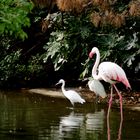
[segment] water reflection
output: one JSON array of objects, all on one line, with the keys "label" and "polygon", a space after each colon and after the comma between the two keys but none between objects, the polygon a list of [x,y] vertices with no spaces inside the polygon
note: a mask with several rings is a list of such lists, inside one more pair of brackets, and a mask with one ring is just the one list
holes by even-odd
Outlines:
[{"label": "water reflection", "polygon": [[65,116],[60,118],[59,129],[60,134],[61,138],[63,136],[67,137],[71,137],[70,136],[71,133],[69,133],[76,130],[74,129],[79,129],[84,123],[84,117],[81,113],[81,115],[77,113],[73,113],[75,112],[73,111],[67,116]]},{"label": "water reflection", "polygon": [[94,113],[87,113],[86,116],[86,127],[87,131],[103,131],[104,122],[105,114],[104,110],[103,109],[99,111],[95,111]]},{"label": "water reflection", "polygon": [[83,130],[79,130],[82,128],[82,129],[84,128],[87,134],[88,133],[97,132],[98,134],[98,131],[103,131],[104,121],[104,117],[105,113],[103,109],[102,110],[94,112],[95,113],[86,113],[84,117],[83,114],[77,113],[76,114],[73,110],[68,116],[65,116],[60,118],[59,131],[60,137],[66,137],[68,138],[73,136],[71,136],[76,130],[76,129],[81,131],[82,134]]},{"label": "water reflection", "polygon": [[[110,138],[110,122],[109,117],[110,119],[110,113],[112,102],[112,96],[113,90],[113,86],[111,86],[111,96],[109,100],[109,104],[107,114],[107,130],[108,140],[110,140],[111,136]],[[120,119],[121,117],[120,124],[118,133],[118,137],[117,140],[121,140],[122,127],[123,119],[123,115],[122,102],[122,97],[119,92],[117,88],[114,86],[116,90],[117,91],[120,98],[120,117],[121,115]]]},{"label": "water reflection", "polygon": [[[98,105],[95,107],[93,103],[87,103],[83,105],[77,104],[73,110],[70,109],[71,105],[68,100],[62,99],[58,99],[50,98],[43,96],[32,94],[17,92],[2,92],[0,95],[0,139],[3,140],[34,140],[54,140],[58,139],[59,140],[68,139],[75,140],[73,139],[82,140],[108,140],[107,133],[107,123],[106,125],[107,117],[107,106],[103,106]],[[131,140],[140,139],[139,132],[140,127],[139,114],[138,112],[130,111],[124,111],[124,115],[123,126],[122,130],[119,131],[120,123],[120,114],[118,109],[112,109],[110,113],[109,122],[110,135],[110,139],[114,140],[118,139],[118,131],[121,134],[122,140]]]},{"label": "water reflection", "polygon": [[[110,106],[109,104],[107,115],[107,132],[108,140],[111,140],[110,129]],[[123,111],[121,111],[120,123],[118,132],[118,136],[117,140],[121,140],[122,128],[123,120],[123,116],[122,118],[123,114]]]}]

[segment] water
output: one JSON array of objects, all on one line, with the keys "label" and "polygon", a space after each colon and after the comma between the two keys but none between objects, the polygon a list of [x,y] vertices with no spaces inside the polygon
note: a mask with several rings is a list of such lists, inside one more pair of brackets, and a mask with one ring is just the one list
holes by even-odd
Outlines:
[{"label": "water", "polygon": [[87,103],[83,105],[77,103],[74,109],[73,109],[70,103],[65,99],[60,99],[50,98],[45,96],[14,91],[10,92],[2,92],[1,90],[0,95],[0,140],[107,140],[110,134],[110,140],[117,140],[120,136],[120,140],[140,140],[140,112],[132,111],[124,108],[124,119],[122,123],[122,128],[119,133],[120,125],[120,116],[119,109],[113,108],[110,113],[109,128],[110,126],[110,133],[108,133],[107,120],[106,115],[107,117],[107,106],[96,105],[93,103]]}]

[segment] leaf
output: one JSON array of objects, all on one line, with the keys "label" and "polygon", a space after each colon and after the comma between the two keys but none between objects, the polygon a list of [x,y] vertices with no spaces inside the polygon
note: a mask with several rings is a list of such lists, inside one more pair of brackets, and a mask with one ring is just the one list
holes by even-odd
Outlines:
[{"label": "leaf", "polygon": [[24,40],[26,37],[27,39],[27,35],[23,29],[25,27],[29,27],[30,25],[30,21],[28,17],[29,12],[30,12],[33,7],[33,4],[31,2],[22,0],[1,0],[0,5],[0,35],[4,35],[2,34],[13,36],[16,38],[20,38]]}]

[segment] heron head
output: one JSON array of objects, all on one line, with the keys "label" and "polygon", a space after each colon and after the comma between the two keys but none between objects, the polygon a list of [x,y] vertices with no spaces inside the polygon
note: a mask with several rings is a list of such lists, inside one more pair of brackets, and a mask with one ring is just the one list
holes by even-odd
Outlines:
[{"label": "heron head", "polygon": [[92,58],[94,54],[98,51],[98,48],[97,47],[93,47],[90,53],[89,54],[89,58]]},{"label": "heron head", "polygon": [[65,80],[61,79],[57,82],[59,83],[56,83],[56,85],[64,83],[64,81]]}]

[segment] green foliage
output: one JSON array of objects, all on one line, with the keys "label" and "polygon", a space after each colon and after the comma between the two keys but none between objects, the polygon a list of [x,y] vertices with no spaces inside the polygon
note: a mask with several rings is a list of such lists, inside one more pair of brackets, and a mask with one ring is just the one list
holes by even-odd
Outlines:
[{"label": "green foliage", "polygon": [[[138,58],[140,51],[140,44],[138,43],[138,39],[139,33],[136,33],[134,29],[133,31],[133,35],[132,32],[130,35],[130,33],[132,29],[125,28],[121,29],[118,30],[111,27],[97,28],[94,27],[89,21],[88,16],[85,16],[85,14],[81,15],[77,17],[64,13],[63,18],[62,20],[61,14],[57,13],[57,16],[55,16],[55,20],[53,20],[55,26],[56,25],[54,29],[50,35],[50,37],[49,41],[44,47],[47,51],[45,54],[44,62],[45,61],[49,58],[51,58],[52,59],[55,66],[55,70],[65,70],[66,66],[68,70],[71,67],[73,72],[77,69],[82,73],[78,76],[82,78],[91,74],[91,70],[93,65],[93,60],[89,60],[88,55],[89,52],[93,46],[97,46],[100,50],[101,54],[101,61],[110,61],[115,62],[121,66],[126,69],[132,70],[137,73],[140,69]],[[131,27],[134,24],[130,24]]]},{"label": "green foliage", "polygon": [[27,1],[28,0],[1,0],[0,3],[0,34],[1,36],[8,35],[12,36],[12,35],[17,38],[18,37],[22,39],[23,39],[27,38],[27,34],[25,32],[23,28],[25,27],[29,27],[30,25],[30,21],[28,17],[28,13],[32,10],[33,6],[33,4],[32,3]]},{"label": "green foliage", "polygon": [[81,64],[83,60],[83,59],[87,58],[88,51],[87,53],[87,51],[88,41],[91,40],[90,38],[93,33],[91,31],[92,27],[89,21],[84,18],[80,18],[84,15],[77,17],[70,15],[64,14],[63,17],[63,22],[60,13],[58,13],[54,20],[56,26],[54,31],[50,34],[50,38],[49,41],[44,47],[47,51],[45,54],[44,62],[45,61],[49,59],[47,58],[51,58],[53,60],[55,68],[56,71],[62,69],[67,66],[68,67],[71,69],[76,70],[78,65],[79,69],[78,70],[83,69],[83,67]]},{"label": "green foliage", "polygon": [[[139,75],[140,69],[140,65],[139,61],[140,57],[140,45],[139,41],[140,33],[138,32],[139,26],[139,17],[131,19],[131,18],[126,20],[126,26],[121,27],[118,29],[112,26],[108,25],[104,26],[100,26],[100,21],[98,27],[93,25],[90,20],[90,9],[92,12],[92,8],[89,6],[87,10],[83,11],[81,14],[75,15],[68,13],[62,12],[64,13],[57,12],[52,14],[43,20],[41,20],[45,17],[46,9],[39,10],[33,9],[34,10],[30,16],[31,23],[33,23],[32,29],[30,33],[31,39],[33,34],[36,33],[33,37],[38,40],[34,41],[38,44],[36,45],[33,40],[33,46],[23,48],[23,42],[17,46],[22,46],[21,48],[16,46],[11,44],[17,44],[10,38],[14,39],[16,37],[26,39],[27,35],[24,31],[24,28],[30,25],[28,15],[32,8],[32,4],[25,0],[0,0],[0,34],[1,38],[0,65],[0,85],[11,80],[24,81],[34,80],[34,78],[40,79],[48,74],[45,70],[44,66],[49,66],[45,63],[49,60],[53,62],[55,70],[56,71],[60,72],[60,75],[64,74],[70,78],[82,78],[91,76],[91,70],[95,60],[91,60],[87,57],[89,52],[94,46],[98,47],[101,53],[101,61],[111,61],[116,63],[123,67],[126,72],[133,74],[130,76],[134,77],[134,73],[135,74]],[[43,32],[39,29],[45,26],[45,31]],[[43,46],[45,52],[41,51]],[[39,46],[36,51],[35,46]],[[117,9],[121,11],[118,6],[117,4]],[[41,36],[39,39],[39,41],[37,36]],[[35,49],[35,52],[31,49]],[[42,46],[37,45],[41,44]],[[24,52],[31,52],[27,53]],[[30,39],[29,42],[30,45]]]},{"label": "green foliage", "polygon": [[2,43],[1,46],[1,52],[0,67],[0,80],[3,81],[7,81],[9,77],[14,76],[15,74],[16,66],[18,59],[19,61],[20,54],[20,50],[10,52],[9,50],[11,49],[10,44],[9,46],[10,41],[7,39],[8,40],[3,39],[1,43]]},{"label": "green foliage", "polygon": [[[2,86],[6,84],[7,83],[11,84],[10,86],[14,86],[12,84],[18,84],[15,82],[19,82],[18,83],[22,81],[28,81],[33,77],[39,77],[41,74],[43,70],[42,62],[42,58],[41,55],[37,54],[34,56],[30,56],[32,57],[28,60],[27,58],[26,62],[24,58],[23,59],[22,51],[21,49],[17,49],[13,50],[11,43],[13,42],[8,39],[2,39],[1,41],[0,64],[0,86]],[[12,83],[9,82],[13,81],[12,82]]]},{"label": "green foliage", "polygon": [[111,33],[104,35],[98,35],[97,37],[97,41],[100,47],[101,53],[102,61],[105,60],[112,61],[118,63],[120,65],[130,69],[134,68],[136,70],[140,70],[139,63],[140,62],[135,59],[140,55],[140,44],[138,44],[138,33],[129,34],[129,35],[124,34],[122,35],[118,34],[118,32]]},{"label": "green foliage", "polygon": [[44,48],[47,49],[47,53],[45,59],[44,57],[44,62],[46,62],[50,56],[51,58],[54,62],[55,66],[55,70],[58,70],[66,61],[67,63],[67,57],[68,53],[65,52],[67,52],[69,47],[68,46],[69,44],[67,42],[66,37],[66,35],[64,39],[64,33],[60,31],[61,32],[59,32],[55,31],[57,32],[53,32],[52,31],[50,40],[45,47],[44,45]]},{"label": "green foliage", "polygon": [[[39,75],[43,69],[42,63],[40,62],[42,62],[42,58],[40,54],[36,54],[35,56],[30,56],[32,57],[28,60],[27,71],[29,74],[28,76],[30,76],[36,74],[36,76],[40,76]],[[27,77],[29,78],[31,77]]]}]

